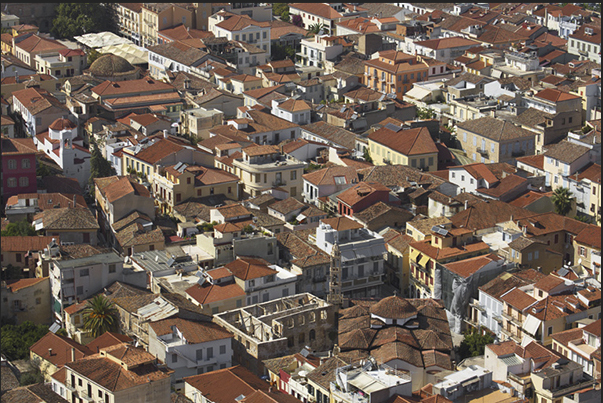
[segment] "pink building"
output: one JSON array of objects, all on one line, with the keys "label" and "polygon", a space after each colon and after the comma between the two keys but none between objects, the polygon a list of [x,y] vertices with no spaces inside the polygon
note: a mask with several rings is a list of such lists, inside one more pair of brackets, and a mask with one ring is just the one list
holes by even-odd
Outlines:
[{"label": "pink building", "polygon": [[3,203],[10,197],[22,193],[37,193],[36,170],[36,156],[37,150],[31,138],[12,138],[2,137],[1,141],[2,159],[2,187],[1,192]]}]

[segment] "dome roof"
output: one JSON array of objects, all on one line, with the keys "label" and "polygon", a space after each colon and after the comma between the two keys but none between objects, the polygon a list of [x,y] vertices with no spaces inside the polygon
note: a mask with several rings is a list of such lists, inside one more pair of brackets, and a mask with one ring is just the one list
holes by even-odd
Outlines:
[{"label": "dome roof", "polygon": [[49,129],[51,129],[57,131],[66,130],[70,130],[76,128],[76,126],[73,122],[68,119],[64,118],[59,118],[54,121],[50,126],[49,124]]},{"label": "dome roof", "polygon": [[89,70],[91,74],[104,77],[124,74],[133,72],[137,69],[124,58],[111,54],[107,54],[100,57],[90,65]]},{"label": "dome roof", "polygon": [[383,299],[377,303],[371,306],[370,311],[373,314],[383,318],[394,319],[405,319],[417,315],[417,309],[405,299],[398,296],[391,296]]}]

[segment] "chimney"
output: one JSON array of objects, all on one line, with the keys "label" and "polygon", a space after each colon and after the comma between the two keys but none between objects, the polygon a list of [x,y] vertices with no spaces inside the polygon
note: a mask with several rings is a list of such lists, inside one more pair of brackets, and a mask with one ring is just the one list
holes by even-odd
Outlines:
[{"label": "chimney", "polygon": [[52,356],[52,348],[48,348],[49,357],[50,356]]},{"label": "chimney", "polygon": [[468,209],[468,200],[465,200],[464,204],[464,208],[465,210]]},{"label": "chimney", "polygon": [[73,207],[75,208],[77,205],[77,198],[75,194],[74,193],[73,200]]},{"label": "chimney", "polygon": [[513,222],[513,215],[510,216],[510,221]]},{"label": "chimney", "polygon": [[496,109],[494,109],[490,111],[490,115],[492,118],[496,118]]},{"label": "chimney", "polygon": [[527,226],[522,226],[522,231],[523,235],[526,235],[527,233]]},{"label": "chimney", "polygon": [[75,349],[73,346],[71,349],[71,360],[72,362],[76,360],[75,357]]},{"label": "chimney", "polygon": [[168,137],[168,131],[169,130],[165,129],[163,131],[163,136],[166,140]]}]

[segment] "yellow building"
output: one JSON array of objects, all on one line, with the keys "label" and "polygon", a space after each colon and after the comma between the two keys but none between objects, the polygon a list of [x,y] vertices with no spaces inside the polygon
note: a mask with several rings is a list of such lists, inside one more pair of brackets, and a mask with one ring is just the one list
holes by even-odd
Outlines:
[{"label": "yellow building", "polygon": [[403,99],[403,95],[412,89],[414,83],[427,80],[427,74],[429,69],[429,65],[416,56],[406,54],[400,51],[392,50],[378,52],[378,57],[362,62],[364,63],[365,71],[363,78],[363,84],[370,88],[383,93],[394,94],[399,99]]},{"label": "yellow building", "polygon": [[600,282],[601,280],[601,230],[600,226],[590,225],[584,229],[573,239],[574,247],[574,255],[573,260],[574,264],[589,272]]},{"label": "yellow building", "polygon": [[402,129],[397,130],[393,128],[384,127],[368,135],[368,144],[371,156],[375,165],[384,165],[388,164],[403,165],[428,171],[436,171],[438,162],[438,150],[430,134],[428,129],[424,127],[406,130]]},{"label": "yellow building", "polygon": [[195,20],[195,6],[191,3],[143,3],[140,15],[141,39],[141,45],[145,47],[152,46],[158,44],[158,32],[171,27],[181,24],[189,28],[194,28]]},{"label": "yellow building", "polygon": [[506,121],[488,116],[473,120],[468,120],[457,124],[457,138],[460,142],[463,150],[469,158],[476,162],[489,163],[509,162],[520,156],[530,155],[534,155],[535,151],[535,142],[536,134]]},{"label": "yellow building", "polygon": [[473,238],[473,231],[466,228],[452,228],[452,224],[438,226],[438,232],[431,231],[430,239],[418,242],[411,243],[409,247],[410,269],[410,290],[411,298],[434,298],[434,281],[436,265],[458,261],[488,253],[490,249],[486,242],[475,242]]},{"label": "yellow building", "polygon": [[51,295],[50,292],[49,277],[44,277],[40,278],[26,278],[18,280],[12,280],[2,281],[1,290],[2,303],[1,307],[2,317],[13,317],[18,325],[26,321],[30,321],[37,324],[50,324],[52,321],[52,314],[50,308]]},{"label": "yellow building", "polygon": [[174,206],[183,202],[189,199],[221,194],[232,200],[238,200],[239,196],[238,187],[239,178],[237,176],[219,169],[202,167],[193,165],[189,166],[180,162],[179,164],[167,166],[159,174],[154,176],[152,187],[153,193],[157,199],[162,201],[161,208],[164,213],[173,213]]},{"label": "yellow building", "polygon": [[[280,152],[278,146],[268,145],[261,146],[253,145],[243,149],[241,156],[232,161],[234,172],[239,178],[242,183],[242,191],[245,196],[254,197],[259,196],[263,191],[276,188],[289,192],[289,196],[299,200],[302,196],[303,184],[302,174],[306,163],[290,157],[286,158]],[[220,166],[228,167],[220,162]]]}]

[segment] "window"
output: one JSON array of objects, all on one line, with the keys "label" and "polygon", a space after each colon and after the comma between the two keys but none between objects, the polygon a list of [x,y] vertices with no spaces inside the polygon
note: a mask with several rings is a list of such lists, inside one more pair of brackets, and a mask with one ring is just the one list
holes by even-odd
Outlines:
[{"label": "window", "polygon": [[80,270],[79,275],[80,273],[80,277],[84,277],[89,276],[89,269],[88,268]]},{"label": "window", "polygon": [[452,178],[455,178],[455,172],[452,172],[451,175]]},{"label": "window", "polygon": [[36,299],[36,305],[40,305],[41,303],[41,298],[39,297],[37,298]]},{"label": "window", "polygon": [[82,295],[83,293],[83,286],[78,286],[76,291],[77,295]]},{"label": "window", "polygon": [[197,361],[201,361],[203,358],[203,351],[202,349],[198,349],[197,351],[196,349],[196,359]]},{"label": "window", "polygon": [[109,267],[109,273],[115,273],[116,271],[116,265],[114,264],[110,264]]},{"label": "window", "polygon": [[547,336],[550,336],[551,335],[553,331],[553,327],[551,326],[549,326],[547,330]]},{"label": "window", "polygon": [[226,354],[226,345],[222,345],[219,347],[219,351],[220,355]]},{"label": "window", "polygon": [[30,160],[28,159],[22,159],[21,164],[21,168],[24,169],[29,169],[30,167]]},{"label": "window", "polygon": [[19,180],[19,186],[22,187],[27,187],[29,184],[29,178],[27,177],[20,177]]},{"label": "window", "polygon": [[172,354],[172,361],[170,362],[175,363],[179,362],[178,361],[178,357],[177,354]]},{"label": "window", "polygon": [[14,170],[12,169],[17,169],[17,163],[15,159],[11,159],[9,160],[8,161],[8,169]]},{"label": "window", "polygon": [[291,180],[296,180],[297,176],[297,171],[291,171]]},{"label": "window", "polygon": [[212,357],[213,359],[213,347],[208,347],[207,350],[207,358],[205,359],[210,360]]}]

